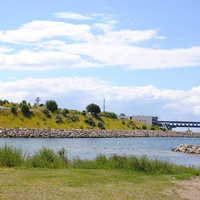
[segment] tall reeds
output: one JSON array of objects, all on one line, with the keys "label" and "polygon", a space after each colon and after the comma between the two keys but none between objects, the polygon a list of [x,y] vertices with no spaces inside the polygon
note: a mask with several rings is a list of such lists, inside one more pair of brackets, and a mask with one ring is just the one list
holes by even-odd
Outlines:
[{"label": "tall reeds", "polygon": [[67,153],[64,148],[55,153],[53,150],[44,147],[37,152],[33,156],[27,155],[23,155],[22,150],[18,149],[6,145],[0,149],[0,167],[21,167],[44,168],[65,168],[72,167],[70,168],[89,169],[100,169],[123,170],[130,170],[143,173],[150,174],[183,174],[200,175],[200,169],[193,167],[187,167],[175,165],[169,162],[165,161],[155,160],[151,160],[144,156],[140,158],[134,156],[128,157],[124,156],[114,155],[107,157],[105,155],[101,155],[97,156],[94,160],[81,160],[80,158],[76,158],[71,161],[69,161],[67,157]]}]

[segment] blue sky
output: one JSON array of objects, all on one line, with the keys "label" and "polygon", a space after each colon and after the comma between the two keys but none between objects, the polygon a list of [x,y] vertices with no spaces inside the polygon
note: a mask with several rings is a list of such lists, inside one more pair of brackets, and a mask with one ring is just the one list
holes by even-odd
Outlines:
[{"label": "blue sky", "polygon": [[200,25],[199,0],[126,0],[122,1],[106,0],[95,1],[91,0],[64,0],[36,0],[32,1],[24,0],[9,0],[1,2],[0,13],[0,99],[5,99],[15,102],[20,102],[25,99],[33,105],[37,96],[41,97],[41,104],[50,99],[55,99],[61,108],[84,110],[89,103],[96,103],[103,109],[103,99],[106,99],[106,110],[118,114],[123,113],[127,115],[157,115],[160,120],[185,120],[200,121],[200,115]]}]

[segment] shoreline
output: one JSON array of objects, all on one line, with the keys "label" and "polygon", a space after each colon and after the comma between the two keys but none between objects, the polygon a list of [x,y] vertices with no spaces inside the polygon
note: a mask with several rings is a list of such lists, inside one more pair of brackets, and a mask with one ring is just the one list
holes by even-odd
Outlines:
[{"label": "shoreline", "polygon": [[181,137],[196,138],[200,138],[200,133],[198,132],[185,132],[165,131],[143,130],[101,130],[69,129],[42,129],[20,128],[0,128],[0,138],[122,138],[143,137]]}]

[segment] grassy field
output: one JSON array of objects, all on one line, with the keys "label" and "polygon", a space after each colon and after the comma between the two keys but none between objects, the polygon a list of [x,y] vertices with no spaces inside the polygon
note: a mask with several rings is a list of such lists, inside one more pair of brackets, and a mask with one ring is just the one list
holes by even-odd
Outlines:
[{"label": "grassy field", "polygon": [[[50,112],[50,117],[45,116],[44,111],[45,107],[30,107],[31,113],[28,117],[23,115],[19,108],[14,115],[10,110],[0,110],[0,127],[5,128],[39,128],[72,129],[101,129],[98,127],[98,123],[101,122],[106,130],[124,130],[141,129],[145,128],[149,129],[153,128],[136,121],[130,120],[120,120],[103,116],[100,116],[98,119],[90,114],[84,113],[85,115],[81,112],[73,110],[70,110],[68,114],[65,116],[62,115],[62,109],[60,109],[54,113]],[[95,124],[96,125],[92,126],[85,122],[90,117]],[[62,121],[58,123],[56,119],[58,117]]]},{"label": "grassy field", "polygon": [[28,200],[37,199],[56,199],[54,200],[63,199],[75,199],[79,200],[83,199],[88,200],[123,200],[134,199],[150,200],[161,199],[166,200],[177,199],[175,200],[181,199],[175,191],[179,186],[174,183],[174,178],[169,175],[148,175],[128,170],[118,170],[96,169],[39,169],[31,168],[27,169],[5,168],[0,168],[0,199],[10,199],[14,200],[21,199],[30,199]]},{"label": "grassy field", "polygon": [[78,158],[68,161],[66,152],[63,148],[56,153],[49,149],[43,148],[31,156],[22,154],[20,149],[13,148],[6,145],[0,149],[0,200],[9,199],[57,199],[70,199],[113,200],[117,199],[122,200],[134,199],[151,200],[159,199],[168,200],[175,199],[177,200],[181,198],[176,191],[180,186],[174,180],[183,180],[199,176],[200,170],[192,167],[189,168],[181,166],[177,166],[170,163],[156,160],[150,160],[145,157],[140,158],[134,157],[129,157],[114,155],[108,158],[103,155],[99,155],[93,160],[82,160]]}]

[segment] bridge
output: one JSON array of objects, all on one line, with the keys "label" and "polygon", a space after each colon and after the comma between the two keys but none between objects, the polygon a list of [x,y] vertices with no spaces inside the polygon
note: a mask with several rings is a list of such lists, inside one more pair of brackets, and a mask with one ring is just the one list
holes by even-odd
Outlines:
[{"label": "bridge", "polygon": [[171,130],[173,128],[183,127],[190,128],[200,128],[200,122],[196,122],[182,121],[158,121],[157,124],[160,128],[170,129]]}]

